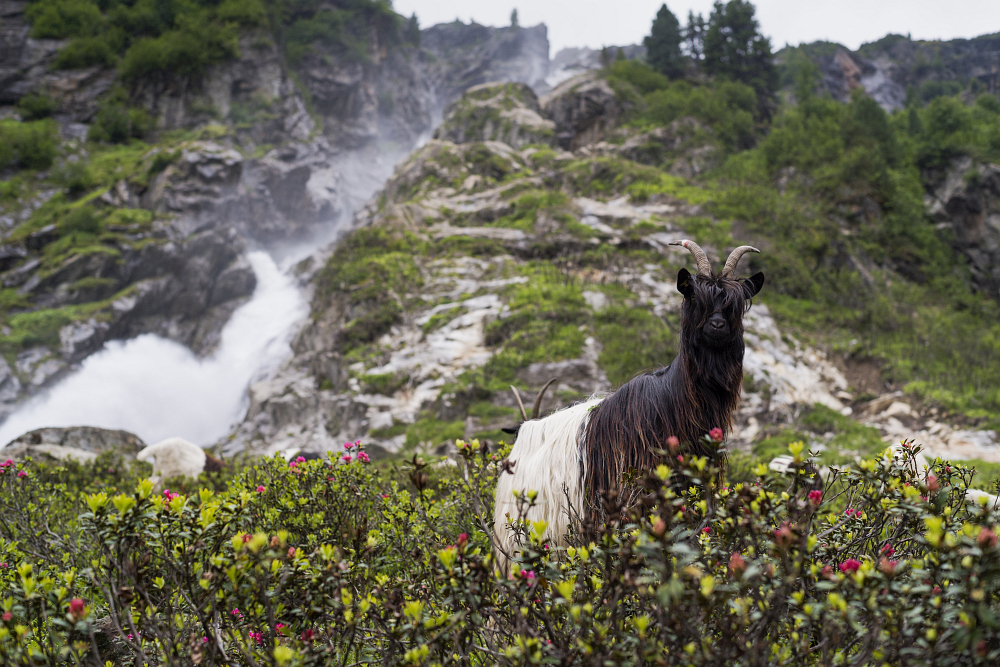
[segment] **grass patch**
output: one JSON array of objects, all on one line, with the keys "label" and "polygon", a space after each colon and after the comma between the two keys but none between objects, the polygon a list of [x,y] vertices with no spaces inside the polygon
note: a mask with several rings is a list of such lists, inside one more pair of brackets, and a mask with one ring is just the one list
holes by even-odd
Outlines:
[{"label": "grass patch", "polygon": [[429,417],[425,417],[412,424],[407,428],[405,446],[409,449],[420,447],[433,447],[459,439],[464,437],[465,426],[463,420],[449,421],[443,421]]}]

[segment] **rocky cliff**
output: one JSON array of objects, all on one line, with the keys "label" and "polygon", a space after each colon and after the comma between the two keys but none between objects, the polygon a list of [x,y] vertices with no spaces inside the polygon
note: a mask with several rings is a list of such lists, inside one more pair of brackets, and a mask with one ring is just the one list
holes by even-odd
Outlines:
[{"label": "rocky cliff", "polygon": [[781,51],[777,55],[778,62],[788,64],[792,51],[801,51],[820,68],[821,88],[840,101],[847,101],[853,88],[861,88],[887,110],[902,108],[910,95],[926,100],[937,94],[952,94],[971,86],[979,91],[1000,94],[1000,35],[995,34],[969,39],[959,39],[947,41],[921,41],[898,35],[890,35],[852,51],[838,44],[819,42]]}]

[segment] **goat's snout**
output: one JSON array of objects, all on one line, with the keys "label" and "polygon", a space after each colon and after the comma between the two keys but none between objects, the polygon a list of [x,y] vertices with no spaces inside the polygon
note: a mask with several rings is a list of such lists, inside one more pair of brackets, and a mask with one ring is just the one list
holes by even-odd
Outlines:
[{"label": "goat's snout", "polygon": [[705,328],[709,334],[716,335],[725,334],[728,328],[727,322],[720,314],[716,313],[711,316],[708,320]]}]

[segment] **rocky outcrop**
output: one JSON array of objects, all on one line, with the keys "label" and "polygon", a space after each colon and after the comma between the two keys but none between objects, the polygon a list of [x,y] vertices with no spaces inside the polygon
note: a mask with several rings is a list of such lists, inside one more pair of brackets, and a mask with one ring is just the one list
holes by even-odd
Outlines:
[{"label": "rocky outcrop", "polygon": [[957,160],[942,174],[932,174],[929,179],[932,184],[928,191],[925,204],[941,230],[946,230],[956,250],[968,260],[972,280],[977,288],[988,293],[996,299],[1000,299],[1000,165],[975,163],[968,156]]},{"label": "rocky outcrop", "polygon": [[3,0],[0,4],[0,105],[14,104],[25,94],[34,91],[47,93],[59,103],[57,113],[70,122],[82,122],[90,119],[97,112],[98,98],[115,82],[114,70],[97,67],[75,70],[54,71],[51,67],[57,53],[66,43],[61,40],[29,38],[30,26],[23,12],[29,3],[19,0]]},{"label": "rocky outcrop", "polygon": [[625,110],[622,102],[608,83],[598,72],[594,71],[563,82],[539,101],[545,113],[555,124],[557,140],[560,146],[570,151],[600,140],[611,129],[620,123]]},{"label": "rocky outcrop", "polygon": [[100,454],[113,451],[128,460],[134,460],[136,455],[145,445],[140,438],[126,431],[80,426],[81,427],[44,428],[31,431],[6,444],[2,452],[3,458],[22,459],[29,456],[37,461],[65,461],[70,460],[82,463],[92,461]]},{"label": "rocky outcrop", "polygon": [[435,132],[434,138],[459,143],[477,141],[499,141],[513,148],[521,148],[531,143],[551,144],[556,124],[542,116],[538,100],[531,88],[524,84],[510,83],[501,85],[493,84],[482,84],[469,89],[462,99],[452,104],[446,111],[445,120]]},{"label": "rocky outcrop", "polygon": [[[1000,95],[1000,37],[994,34],[970,39],[958,39],[946,41],[920,41],[897,35],[889,35],[873,43],[866,44],[853,52],[841,46],[825,43],[807,44],[800,47],[818,66],[822,77],[821,88],[839,101],[848,101],[852,89],[861,87],[887,111],[904,107],[909,88],[917,92],[923,84],[936,82],[959,83],[975,82],[980,90]],[[782,62],[785,56],[779,51],[777,61]]]}]

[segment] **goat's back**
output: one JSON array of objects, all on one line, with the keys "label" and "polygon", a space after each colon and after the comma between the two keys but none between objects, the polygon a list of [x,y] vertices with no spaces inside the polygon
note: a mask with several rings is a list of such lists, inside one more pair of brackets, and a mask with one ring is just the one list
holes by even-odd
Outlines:
[{"label": "goat's back", "polygon": [[[496,490],[494,516],[494,536],[502,552],[497,554],[498,563],[505,572],[508,564],[503,552],[511,556],[519,548],[514,533],[506,527],[506,517],[548,522],[545,536],[555,544],[563,543],[571,522],[570,505],[574,516],[583,514],[583,464],[580,452],[580,436],[592,407],[599,403],[601,399],[593,399],[554,413],[542,419],[523,422],[508,459],[513,463],[513,472],[501,474]],[[518,517],[518,500],[512,495],[514,490],[524,493],[534,489],[538,494],[534,506],[522,516]]]}]

